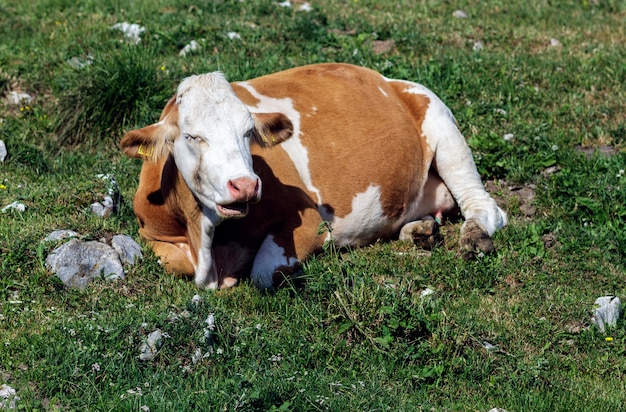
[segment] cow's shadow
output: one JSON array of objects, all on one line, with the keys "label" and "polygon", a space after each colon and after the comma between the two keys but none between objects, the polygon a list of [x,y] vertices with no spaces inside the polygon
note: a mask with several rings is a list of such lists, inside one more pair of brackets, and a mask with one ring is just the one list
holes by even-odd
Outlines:
[{"label": "cow's shadow", "polygon": [[[302,253],[302,245],[297,244],[300,234],[295,231],[308,231],[308,235],[321,238],[324,234],[318,234],[318,227],[322,222],[318,206],[310,194],[298,187],[283,183],[262,156],[253,155],[254,169],[261,179],[263,187],[262,199],[257,203],[249,205],[249,213],[245,218],[226,220],[216,227],[213,245],[215,262],[220,276],[231,276],[240,280],[249,277],[255,257],[267,237],[271,236],[274,243],[281,248],[285,257],[296,257],[298,252]],[[308,254],[318,253],[321,246],[320,240],[317,247],[308,250]],[[322,205],[325,211],[332,216],[333,209],[328,205]]]}]

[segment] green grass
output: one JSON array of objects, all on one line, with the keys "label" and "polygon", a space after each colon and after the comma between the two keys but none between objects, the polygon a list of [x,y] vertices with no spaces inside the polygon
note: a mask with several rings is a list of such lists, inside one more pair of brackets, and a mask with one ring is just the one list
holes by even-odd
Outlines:
[{"label": "green grass", "polygon": [[[626,41],[624,4],[616,1],[507,2],[385,1],[312,2],[313,12],[305,13],[266,0],[205,2],[146,0],[130,2],[43,0],[32,2],[5,0],[0,6],[0,91],[25,91],[35,98],[26,106],[0,105],[0,135],[10,154],[0,169],[0,207],[19,200],[27,211],[0,213],[0,381],[16,389],[23,410],[292,410],[453,410],[486,411],[496,406],[511,411],[617,411],[626,403],[626,322],[602,335],[589,321],[595,298],[612,293],[626,300],[626,132]],[[146,248],[144,260],[117,283],[97,282],[84,291],[67,290],[44,267],[45,256],[55,246],[41,241],[52,229],[73,229],[89,240],[120,232],[138,236],[131,203],[141,164],[120,154],[117,141],[127,131],[153,122],[181,79],[190,74],[221,69],[232,80],[245,79],[304,64],[337,60],[372,67],[387,76],[422,82],[449,104],[471,146],[482,177],[494,181],[495,194],[509,213],[510,225],[494,236],[498,254],[467,263],[455,250],[460,223],[445,224],[446,244],[427,255],[403,243],[383,243],[356,250],[330,252],[305,264],[304,279],[268,295],[245,283],[231,290],[209,292],[167,275]],[[125,198],[119,215],[104,221],[86,211],[98,197],[94,174],[114,173]],[[147,27],[138,46],[130,45],[110,26],[123,20]],[[153,361],[138,359],[142,342],[157,328],[167,335]],[[524,213],[518,193],[509,187],[533,187],[535,214]],[[578,148],[610,146],[615,155],[584,155]],[[373,48],[380,40],[394,40],[394,49],[377,55]],[[201,48],[181,59],[177,53],[193,39]],[[73,57],[93,62],[79,70],[66,64]],[[216,328],[206,339],[206,318],[213,312]],[[457,7],[470,15],[466,20],[451,17]],[[228,40],[227,32],[239,32],[241,40]],[[190,302],[196,293],[204,299],[198,306]],[[485,44],[482,51],[472,50],[476,40]],[[425,287],[435,292],[422,299]],[[197,352],[209,355],[194,362]],[[487,351],[484,341],[497,347]]]}]

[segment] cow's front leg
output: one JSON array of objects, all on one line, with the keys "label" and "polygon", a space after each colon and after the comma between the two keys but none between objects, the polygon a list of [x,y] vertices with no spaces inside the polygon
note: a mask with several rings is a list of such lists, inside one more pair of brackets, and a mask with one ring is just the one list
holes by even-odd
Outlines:
[{"label": "cow's front leg", "polygon": [[316,208],[309,207],[300,212],[300,223],[295,227],[288,224],[281,228],[277,228],[266,237],[255,256],[251,273],[251,277],[256,286],[262,289],[270,289],[279,284],[286,278],[292,277],[300,268],[300,263],[322,248],[325,234],[320,234],[319,227],[322,219]]},{"label": "cow's front leg", "polygon": [[215,227],[219,222],[219,220],[213,211],[203,206],[203,211],[201,221],[201,229],[200,244],[198,250],[198,263],[195,269],[195,282],[198,286],[210,289],[217,289],[219,279],[217,269],[213,258],[212,249]]},{"label": "cow's front leg", "polygon": [[264,240],[255,257],[251,274],[251,279],[258,288],[264,290],[273,288],[275,281],[280,281],[274,277],[289,277],[296,269],[300,263],[299,259],[278,243],[274,235],[270,234]]}]

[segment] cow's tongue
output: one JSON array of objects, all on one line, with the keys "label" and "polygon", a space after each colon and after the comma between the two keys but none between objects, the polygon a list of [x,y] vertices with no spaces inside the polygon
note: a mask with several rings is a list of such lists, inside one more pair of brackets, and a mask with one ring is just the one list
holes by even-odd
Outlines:
[{"label": "cow's tongue", "polygon": [[223,216],[228,217],[241,217],[245,216],[248,212],[248,202],[236,202],[231,204],[223,205],[217,205],[218,210]]}]

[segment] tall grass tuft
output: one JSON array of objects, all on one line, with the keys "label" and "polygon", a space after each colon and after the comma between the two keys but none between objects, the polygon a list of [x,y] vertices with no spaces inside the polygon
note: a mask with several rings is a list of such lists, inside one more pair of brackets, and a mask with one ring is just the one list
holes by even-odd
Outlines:
[{"label": "tall grass tuft", "polygon": [[92,146],[104,141],[117,140],[126,128],[134,127],[136,124],[148,122],[163,105],[171,92],[168,82],[163,80],[164,69],[161,64],[157,63],[156,52],[148,47],[125,45],[111,52],[100,52],[92,61],[81,68],[68,69],[68,76],[60,96],[56,132],[60,144],[73,146],[80,145]]}]

